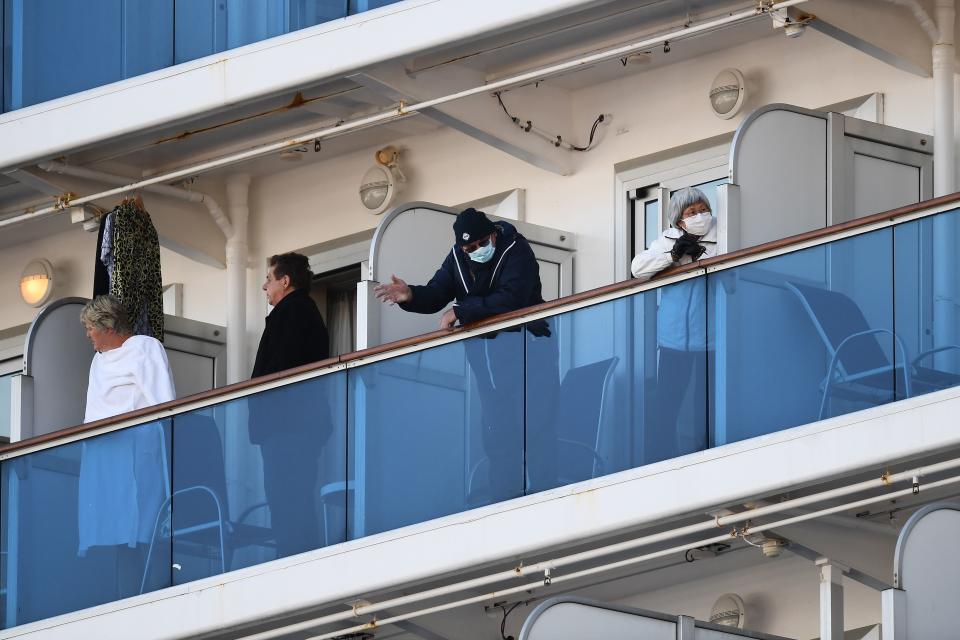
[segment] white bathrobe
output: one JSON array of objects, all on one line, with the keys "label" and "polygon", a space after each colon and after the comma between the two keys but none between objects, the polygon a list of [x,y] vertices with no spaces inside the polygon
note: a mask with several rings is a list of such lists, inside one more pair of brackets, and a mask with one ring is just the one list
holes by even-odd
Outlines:
[{"label": "white bathrobe", "polygon": [[[79,484],[79,554],[84,556],[90,547],[100,545],[126,545],[130,547],[149,542],[161,505],[169,493],[169,476],[163,427],[156,422],[122,430],[87,440],[83,443]],[[121,347],[95,355],[90,367],[85,418],[86,423],[175,399],[173,381],[163,344],[151,337],[138,335],[128,338]]]}]

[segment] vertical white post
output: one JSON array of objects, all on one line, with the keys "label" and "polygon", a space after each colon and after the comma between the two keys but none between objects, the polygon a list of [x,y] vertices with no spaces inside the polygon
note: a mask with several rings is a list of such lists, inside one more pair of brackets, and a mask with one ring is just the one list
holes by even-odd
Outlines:
[{"label": "vertical white post", "polygon": [[906,626],[905,591],[899,589],[891,588],[881,592],[882,615],[881,622],[881,631],[883,640],[906,640]]},{"label": "vertical white post", "polygon": [[843,640],[844,631],[843,614],[843,597],[842,572],[840,568],[835,566],[827,559],[819,559],[817,563],[819,570],[820,620],[820,640]]},{"label": "vertical white post", "polygon": [[935,16],[939,37],[933,48],[934,114],[934,196],[946,195],[955,192],[955,174],[954,95],[954,35],[955,13],[954,0],[937,0]]},{"label": "vertical white post", "polygon": [[[954,33],[955,15],[954,0],[937,0],[935,17],[939,33],[939,37],[933,47],[934,115],[934,195],[940,196],[955,192],[955,164],[954,97]],[[957,273],[958,263],[954,248],[957,230],[953,220],[942,216],[934,220],[934,239],[933,256],[936,263],[933,270],[934,316],[934,347],[952,344],[957,340],[956,329],[957,322],[956,305]],[[954,371],[958,360],[955,353],[944,353],[935,355],[934,367]]]},{"label": "vertical white post", "polygon": [[248,204],[249,188],[251,179],[249,174],[236,174],[228,177],[227,182],[228,209],[233,228],[233,234],[227,239],[226,248],[227,274],[227,383],[233,383],[245,379],[249,374],[246,355],[246,284],[248,253],[248,226],[249,208]]}]

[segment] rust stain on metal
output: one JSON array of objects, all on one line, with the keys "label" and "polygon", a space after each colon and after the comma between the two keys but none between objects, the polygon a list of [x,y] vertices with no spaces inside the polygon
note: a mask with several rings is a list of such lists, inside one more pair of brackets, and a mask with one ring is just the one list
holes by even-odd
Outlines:
[{"label": "rust stain on metal", "polygon": [[343,90],[309,98],[305,97],[303,92],[298,91],[288,103],[265,111],[196,129],[186,130],[178,134],[158,139],[147,146],[156,146],[168,143],[187,139],[200,134],[255,120],[270,115],[295,109],[311,103],[330,99],[357,90],[357,87]]}]

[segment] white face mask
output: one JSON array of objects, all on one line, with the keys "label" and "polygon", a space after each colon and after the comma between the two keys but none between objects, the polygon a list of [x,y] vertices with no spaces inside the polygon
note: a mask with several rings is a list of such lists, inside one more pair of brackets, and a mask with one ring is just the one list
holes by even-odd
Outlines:
[{"label": "white face mask", "polygon": [[704,212],[684,219],[682,221],[684,230],[693,235],[702,236],[708,232],[712,224],[712,214],[708,212]]}]

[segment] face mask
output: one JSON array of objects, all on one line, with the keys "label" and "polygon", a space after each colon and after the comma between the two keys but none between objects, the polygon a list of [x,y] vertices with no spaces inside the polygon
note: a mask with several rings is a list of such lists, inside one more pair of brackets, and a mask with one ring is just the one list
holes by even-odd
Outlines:
[{"label": "face mask", "polygon": [[693,235],[702,236],[708,232],[712,223],[712,216],[709,212],[705,212],[683,219],[682,221],[684,229],[689,233]]},{"label": "face mask", "polygon": [[474,251],[468,254],[471,260],[481,264],[489,261],[492,257],[495,251],[495,248],[493,242],[488,241],[487,245],[479,247]]}]

